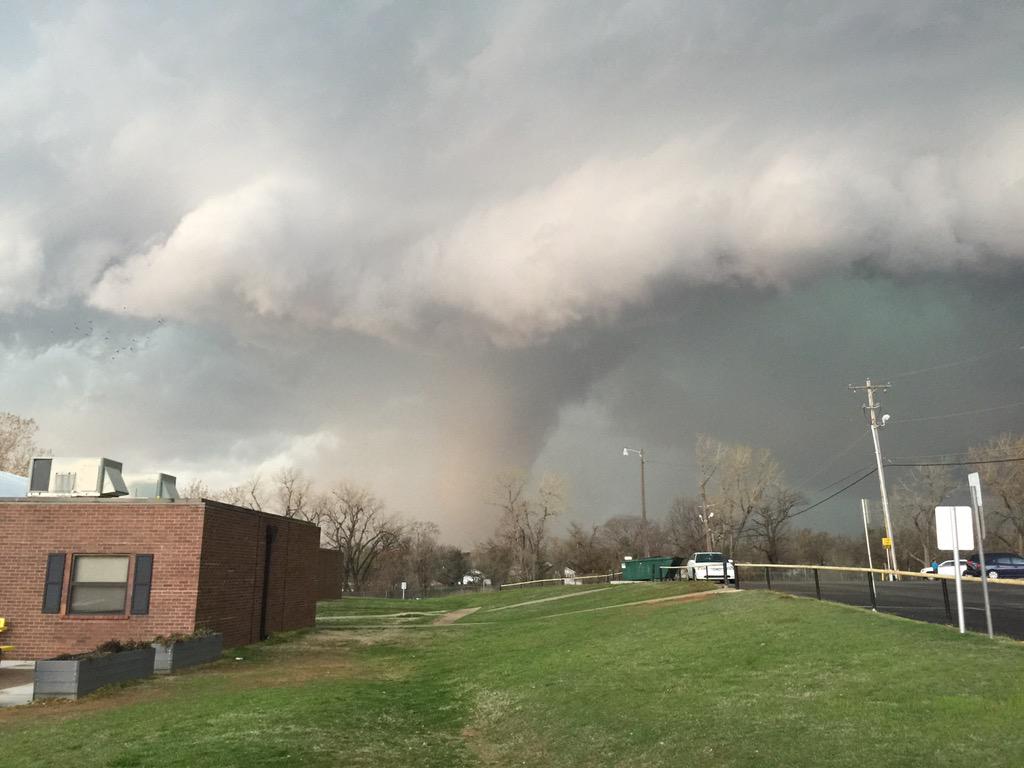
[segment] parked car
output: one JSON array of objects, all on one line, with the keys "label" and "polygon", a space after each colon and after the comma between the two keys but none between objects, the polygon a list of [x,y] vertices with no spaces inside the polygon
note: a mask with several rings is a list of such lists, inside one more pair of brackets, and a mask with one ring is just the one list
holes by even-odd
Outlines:
[{"label": "parked car", "polygon": [[[989,579],[1006,578],[1024,578],[1024,557],[1011,553],[985,553],[985,571]],[[966,575],[975,576],[981,576],[981,567],[979,555],[975,553],[969,556],[967,563]]]},{"label": "parked car", "polygon": [[[723,580],[723,565],[727,560],[722,552],[698,552],[693,554],[687,563],[687,579],[692,580]],[[727,573],[729,581],[735,581],[735,571],[733,563],[730,559],[727,564]]]},{"label": "parked car", "polygon": [[[937,570],[931,566],[923,568],[919,571],[923,574],[934,574],[955,576],[954,560],[947,560],[938,564]],[[961,571],[961,575],[967,575],[968,565],[967,560],[960,560]]]}]

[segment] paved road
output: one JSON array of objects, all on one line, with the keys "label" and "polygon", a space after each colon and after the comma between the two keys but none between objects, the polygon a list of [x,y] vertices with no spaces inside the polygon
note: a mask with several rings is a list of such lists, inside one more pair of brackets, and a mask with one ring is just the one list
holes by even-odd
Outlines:
[{"label": "paved road", "polygon": [[[918,620],[946,624],[956,624],[955,582],[947,582],[952,618],[947,617],[940,580],[931,581],[914,579],[900,582],[876,582],[876,591],[879,610]],[[1024,641],[1024,586],[1001,585],[996,581],[991,581],[989,590],[994,632]],[[866,576],[852,579],[839,578],[820,571],[820,580],[823,599],[859,606],[870,609],[871,605]],[[966,627],[970,630],[986,632],[981,583],[963,582]],[[777,572],[772,574],[772,587],[776,590],[809,597],[815,597],[813,577],[784,577]],[[740,572],[740,587],[745,588],[766,588],[763,571],[758,574]]]}]

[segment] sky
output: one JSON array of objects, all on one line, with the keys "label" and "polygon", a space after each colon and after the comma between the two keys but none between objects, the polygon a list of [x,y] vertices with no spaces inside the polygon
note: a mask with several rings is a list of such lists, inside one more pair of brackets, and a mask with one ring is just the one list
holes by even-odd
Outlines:
[{"label": "sky", "polygon": [[[692,447],[699,433],[771,449],[791,482],[815,501],[874,458],[853,382],[892,380],[882,445],[888,457],[957,453],[1002,431],[1024,430],[1024,314],[1019,311],[1024,274],[1024,9],[1014,3],[863,2],[372,2],[205,3],[9,2],[0,7],[0,408],[37,419],[40,443],[59,455],[105,455],[125,462],[125,472],[162,471],[221,487],[297,465],[323,489],[343,480],[372,488],[396,513],[437,522],[447,539],[470,545],[492,531],[496,512],[487,502],[495,474],[510,469],[566,475],[571,519],[586,523],[639,512],[639,461],[621,456],[625,445],[646,451],[649,514],[661,517],[675,496],[696,492]],[[861,496],[877,498],[877,483],[865,482],[801,518],[806,526],[856,532]]]}]

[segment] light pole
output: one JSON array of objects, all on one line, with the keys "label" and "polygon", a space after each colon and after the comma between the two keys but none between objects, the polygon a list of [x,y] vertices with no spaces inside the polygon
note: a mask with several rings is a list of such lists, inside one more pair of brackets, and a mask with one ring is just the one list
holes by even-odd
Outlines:
[{"label": "light pole", "polygon": [[705,531],[706,546],[708,551],[712,551],[713,547],[713,542],[711,534],[710,521],[714,516],[714,511],[705,516],[698,513],[698,517],[704,525]]},{"label": "light pole", "polygon": [[623,456],[628,456],[632,453],[638,455],[640,459],[641,477],[641,533],[644,552],[644,557],[650,557],[650,552],[647,522],[646,507],[645,484],[645,459],[644,450],[625,447],[623,450]]}]

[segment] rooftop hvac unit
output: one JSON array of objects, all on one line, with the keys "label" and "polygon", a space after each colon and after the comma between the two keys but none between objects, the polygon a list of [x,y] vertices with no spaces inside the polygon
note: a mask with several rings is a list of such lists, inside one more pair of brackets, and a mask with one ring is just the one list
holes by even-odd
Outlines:
[{"label": "rooftop hvac unit", "polygon": [[137,498],[171,500],[175,500],[179,498],[176,486],[176,476],[160,473],[155,473],[146,475],[132,476],[126,478],[126,484],[129,490],[131,498]]},{"label": "rooftop hvac unit", "polygon": [[78,458],[36,457],[31,460],[28,496],[46,497],[114,497],[128,495],[128,490],[122,477],[122,463],[105,458]]},{"label": "rooftop hvac unit", "polygon": [[2,471],[0,471],[0,497],[14,498],[26,496],[28,488],[28,478]]}]

